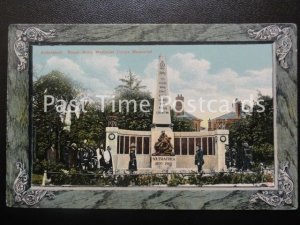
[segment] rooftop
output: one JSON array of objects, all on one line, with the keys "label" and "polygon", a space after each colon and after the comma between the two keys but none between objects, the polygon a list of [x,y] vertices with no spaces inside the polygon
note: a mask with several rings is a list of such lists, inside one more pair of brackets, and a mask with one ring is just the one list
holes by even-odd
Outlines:
[{"label": "rooftop", "polygon": [[201,120],[201,121],[203,120],[189,113],[185,112],[184,111],[184,115],[179,115],[175,117],[180,118],[186,118],[192,120]]},{"label": "rooftop", "polygon": [[221,116],[214,118],[215,119],[237,119],[238,118],[236,113],[235,112],[231,112],[226,114],[225,114]]}]

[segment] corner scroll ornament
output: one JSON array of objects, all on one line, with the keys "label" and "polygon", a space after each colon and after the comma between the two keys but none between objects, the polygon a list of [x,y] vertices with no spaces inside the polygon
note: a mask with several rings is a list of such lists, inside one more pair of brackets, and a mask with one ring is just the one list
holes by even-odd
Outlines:
[{"label": "corner scroll ornament", "polygon": [[29,42],[40,42],[45,40],[46,39],[55,37],[55,32],[57,32],[53,29],[48,32],[42,31],[41,29],[33,27],[29,27],[29,28],[22,30],[17,30],[16,33],[16,40],[14,44],[14,49],[15,53],[19,60],[18,65],[18,71],[23,71],[28,63]]},{"label": "corner scroll ornament", "polygon": [[270,25],[258,31],[255,31],[251,29],[248,30],[248,35],[249,33],[250,38],[253,38],[257,40],[275,40],[276,44],[276,55],[280,64],[280,66],[284,68],[284,69],[288,69],[289,67],[286,61],[286,57],[289,52],[290,52],[292,45],[292,41],[290,37],[290,34],[291,30],[289,27],[281,28],[279,26],[275,25]]},{"label": "corner scroll ornament", "polygon": [[41,201],[44,197],[48,197],[49,199],[53,199],[56,197],[53,193],[46,190],[32,190],[28,189],[29,187],[29,177],[27,172],[25,168],[24,169],[24,164],[20,162],[16,163],[17,168],[19,171],[19,173],[17,177],[14,182],[13,189],[15,193],[15,202],[23,204],[24,203],[27,205],[32,206],[36,204]]},{"label": "corner scroll ornament", "polygon": [[285,204],[290,205],[292,204],[292,198],[294,187],[294,185],[290,177],[287,172],[287,168],[289,167],[289,162],[284,162],[279,169],[278,184],[278,191],[265,191],[259,192],[251,196],[250,201],[251,203],[255,203],[259,199],[270,205],[274,207],[285,205]]}]

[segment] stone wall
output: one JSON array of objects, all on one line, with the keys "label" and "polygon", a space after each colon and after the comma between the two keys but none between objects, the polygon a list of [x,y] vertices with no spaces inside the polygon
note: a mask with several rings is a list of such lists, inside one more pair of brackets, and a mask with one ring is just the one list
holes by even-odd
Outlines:
[{"label": "stone wall", "polygon": [[[215,146],[215,155],[204,155],[204,159],[205,163],[203,167],[203,171],[219,171],[226,170],[225,161],[225,145],[228,144],[228,140],[229,130],[215,130],[213,131],[189,132],[171,132],[174,134],[174,138],[203,137],[214,137],[215,143],[213,143]],[[151,131],[136,131],[119,129],[116,127],[106,127],[107,136],[106,141],[106,146],[111,146],[112,150],[113,164],[114,170],[128,170],[129,154],[117,154],[117,150],[118,138],[116,138],[120,135],[141,136],[149,136],[153,146],[153,136],[151,139]],[[176,155],[176,169],[193,170],[197,169],[194,163],[194,155]],[[149,154],[136,154],[137,160],[137,164],[138,168],[142,171],[146,169],[151,169],[151,150]],[[112,132],[116,137],[112,140],[108,137]]]}]

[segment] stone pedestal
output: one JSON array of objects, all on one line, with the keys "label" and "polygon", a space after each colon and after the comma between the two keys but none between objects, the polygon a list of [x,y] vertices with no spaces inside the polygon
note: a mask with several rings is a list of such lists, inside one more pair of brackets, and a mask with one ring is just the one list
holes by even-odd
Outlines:
[{"label": "stone pedestal", "polygon": [[151,168],[154,170],[164,170],[175,169],[176,167],[176,156],[151,156]]},{"label": "stone pedestal", "polygon": [[[173,130],[169,127],[155,127],[151,129],[151,168],[154,170],[159,170],[157,171],[164,170],[175,169],[176,167],[176,156],[174,155],[170,156],[158,155],[152,155],[156,153],[156,152],[154,147],[159,138],[163,131],[170,139],[171,137],[170,142],[173,147],[174,147],[174,135]],[[174,153],[174,148],[172,151],[173,155]]]}]

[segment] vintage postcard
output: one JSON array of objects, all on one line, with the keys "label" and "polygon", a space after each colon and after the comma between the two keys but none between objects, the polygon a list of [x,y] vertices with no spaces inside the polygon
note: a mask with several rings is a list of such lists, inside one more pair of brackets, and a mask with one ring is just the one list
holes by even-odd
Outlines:
[{"label": "vintage postcard", "polygon": [[7,120],[7,205],[15,207],[73,208],[158,209],[294,209],[298,208],[297,187],[297,57],[296,25],[292,24],[278,24],[178,25],[125,25],[37,25],[11,25],[9,31],[8,111]]}]

